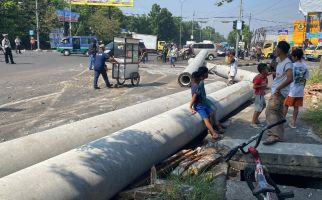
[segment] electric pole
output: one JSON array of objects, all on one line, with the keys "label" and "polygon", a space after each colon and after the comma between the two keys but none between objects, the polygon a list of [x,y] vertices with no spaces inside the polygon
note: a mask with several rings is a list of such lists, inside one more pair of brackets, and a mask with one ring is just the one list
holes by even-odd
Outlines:
[{"label": "electric pole", "polygon": [[38,6],[38,0],[36,0],[36,22],[37,36],[37,50],[40,50],[40,46],[39,35],[39,21]]},{"label": "electric pole", "polygon": [[240,11],[239,18],[237,22],[237,26],[236,41],[236,48],[235,52],[237,59],[238,57],[238,53],[239,39],[239,35],[242,30],[241,19],[242,21],[242,4],[243,0],[240,0]]},{"label": "electric pole", "polygon": [[[251,36],[250,34],[248,48],[248,53],[250,51],[251,43],[252,34]],[[250,12],[249,21],[249,25],[248,23],[249,27],[249,33],[251,34],[250,30],[251,18],[252,17]]]},{"label": "electric pole", "polygon": [[192,40],[194,39],[194,32],[193,34],[194,30],[194,23],[195,11],[193,14],[192,27],[191,41]]}]

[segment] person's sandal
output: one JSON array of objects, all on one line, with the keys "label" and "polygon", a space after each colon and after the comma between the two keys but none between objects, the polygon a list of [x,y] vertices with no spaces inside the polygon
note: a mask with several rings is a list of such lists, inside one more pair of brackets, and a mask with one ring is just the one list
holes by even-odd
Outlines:
[{"label": "person's sandal", "polygon": [[283,140],[281,140],[278,136],[272,135],[270,135],[263,143],[263,145],[272,145],[278,142],[283,142]]}]

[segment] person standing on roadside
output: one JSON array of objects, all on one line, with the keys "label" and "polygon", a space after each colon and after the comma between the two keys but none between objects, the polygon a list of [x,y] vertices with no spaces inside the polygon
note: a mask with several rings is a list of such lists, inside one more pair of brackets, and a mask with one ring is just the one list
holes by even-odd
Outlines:
[{"label": "person standing on roadside", "polygon": [[105,47],[103,44],[99,46],[99,50],[96,54],[94,65],[94,89],[99,89],[101,88],[97,86],[99,76],[102,75],[106,85],[106,87],[111,88],[112,86],[109,81],[107,74],[107,67],[105,63],[106,61],[111,62],[117,63],[117,61],[113,58],[110,57],[109,54],[104,53]]},{"label": "person standing on roadside", "polygon": [[163,63],[166,63],[167,60],[168,50],[169,52],[168,47],[166,43],[163,47],[162,53],[162,57]]},{"label": "person standing on roadside", "polygon": [[284,117],[286,117],[288,110],[289,106],[294,108],[293,112],[292,121],[287,125],[291,128],[296,128],[296,124],[297,118],[299,112],[299,108],[303,106],[304,89],[307,81],[309,77],[309,70],[308,70],[306,65],[303,60],[303,56],[304,54],[302,50],[303,49],[295,49],[292,53],[293,60],[295,61],[293,64],[293,82],[291,83],[289,95],[287,97],[284,102]]},{"label": "person standing on roadside", "polygon": [[15,43],[16,50],[16,54],[19,54],[17,53],[22,54],[21,51],[21,40],[19,36],[16,36]]},{"label": "person standing on roadside", "polygon": [[88,61],[88,66],[89,70],[93,70],[93,66],[95,61],[95,57],[97,52],[97,43],[95,39],[93,39],[89,47],[88,54],[89,54]]},{"label": "person standing on roadside", "polygon": [[[278,57],[277,61],[278,63],[276,68],[275,77],[272,84],[271,91],[271,95],[268,101],[266,111],[266,120],[269,125],[273,124],[284,119],[284,105],[283,105],[285,98],[289,95],[290,85],[293,80],[293,64],[288,57],[288,53],[290,49],[290,45],[285,41],[280,41],[277,46],[276,51],[276,56]],[[283,141],[284,133],[284,125],[282,124],[269,129],[268,136],[265,142],[262,143],[265,145],[270,145]]]},{"label": "person standing on roadside", "polygon": [[233,85],[235,82],[235,77],[237,73],[237,68],[238,64],[237,59],[235,56],[235,52],[234,51],[230,51],[228,55],[228,61],[230,65],[230,68],[228,72],[228,81],[227,85],[230,86],[228,85]]},{"label": "person standing on roadside", "polygon": [[35,48],[36,43],[36,39],[33,37],[31,37],[30,40],[31,50],[34,50]]},{"label": "person standing on roadside", "polygon": [[3,34],[4,39],[2,41],[2,46],[5,56],[5,61],[8,65],[9,63],[9,57],[10,59],[11,64],[15,64],[15,61],[14,63],[12,53],[10,41],[8,38],[8,34]]}]

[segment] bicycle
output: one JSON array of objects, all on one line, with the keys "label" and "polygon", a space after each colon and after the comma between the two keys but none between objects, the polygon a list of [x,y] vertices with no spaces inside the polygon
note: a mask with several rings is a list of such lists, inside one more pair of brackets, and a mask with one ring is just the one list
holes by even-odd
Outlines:
[{"label": "bicycle", "polygon": [[[268,126],[262,129],[260,133],[252,137],[247,141],[231,149],[225,156],[225,161],[227,162],[240,150],[244,155],[250,154],[253,156],[256,166],[257,167],[246,167],[243,174],[248,186],[252,192],[255,197],[259,200],[273,200],[273,194],[275,193],[278,199],[279,200],[284,200],[290,198],[294,198],[294,194],[292,191],[288,192],[282,192],[277,185],[271,178],[267,170],[262,164],[258,150],[256,149],[259,145],[264,133],[269,129],[275,126],[285,123],[286,121],[284,118],[283,120]],[[250,144],[255,141],[256,140],[255,146],[250,146],[246,152],[244,148]],[[253,181],[254,177],[257,183],[256,187]]]}]

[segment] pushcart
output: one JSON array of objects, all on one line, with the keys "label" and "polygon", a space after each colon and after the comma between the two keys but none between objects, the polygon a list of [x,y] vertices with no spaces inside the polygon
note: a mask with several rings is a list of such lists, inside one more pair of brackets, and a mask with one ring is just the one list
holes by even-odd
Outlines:
[{"label": "pushcart", "polygon": [[117,84],[119,85],[123,85],[124,84],[126,80],[131,80],[131,84],[134,86],[138,86],[140,82],[140,75],[138,71],[139,67],[139,40],[137,39],[127,38],[115,37],[114,40],[114,57],[118,62],[119,63],[114,63],[112,67],[112,78],[117,80]]}]

